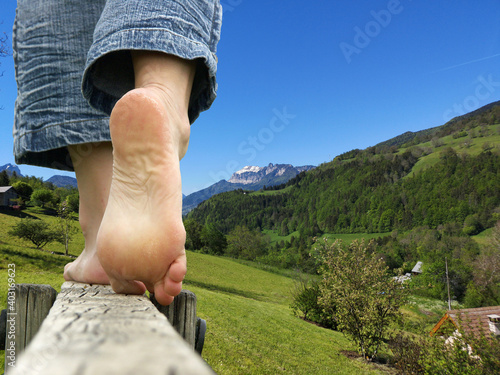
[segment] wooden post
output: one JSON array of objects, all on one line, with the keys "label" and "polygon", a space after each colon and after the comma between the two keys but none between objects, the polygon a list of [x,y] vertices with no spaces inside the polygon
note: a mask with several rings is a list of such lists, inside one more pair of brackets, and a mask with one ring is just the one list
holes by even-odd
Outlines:
[{"label": "wooden post", "polygon": [[160,312],[165,315],[175,329],[186,341],[192,348],[195,348],[197,319],[196,314],[196,304],[197,302],[195,294],[187,290],[182,290],[180,294],[175,297],[173,303],[167,306],[160,305],[155,299],[153,293],[151,296],[151,300]]},{"label": "wooden post", "polygon": [[6,313],[5,358],[5,372],[9,368],[8,364],[13,360],[21,353],[34,337],[53,304],[57,294],[55,290],[49,285],[25,284],[16,284],[13,290],[9,290],[8,295],[8,305]]},{"label": "wooden post", "polygon": [[43,323],[38,333],[7,375],[29,374],[66,375],[181,374],[214,374],[210,368],[184,341],[174,329],[163,314],[162,315],[146,296],[115,294],[109,286],[65,282],[49,314]]}]

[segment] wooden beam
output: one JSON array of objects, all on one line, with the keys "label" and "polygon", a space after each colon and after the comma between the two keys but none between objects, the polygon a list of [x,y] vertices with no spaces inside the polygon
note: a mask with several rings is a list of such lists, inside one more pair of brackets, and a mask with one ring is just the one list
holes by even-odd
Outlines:
[{"label": "wooden beam", "polygon": [[165,315],[174,328],[186,341],[191,347],[195,348],[196,338],[196,326],[197,322],[196,311],[196,302],[197,302],[195,294],[187,290],[183,290],[180,294],[176,296],[173,303],[167,306],[163,306],[158,303],[154,297],[154,295],[151,295],[151,300],[158,310]]},{"label": "wooden beam", "polygon": [[68,375],[157,374],[214,374],[211,369],[174,329],[165,316],[144,296],[115,294],[109,286],[65,282],[62,286],[61,291],[39,331],[25,351],[15,363],[15,367],[8,368],[7,375],[34,374]]},{"label": "wooden beam", "polygon": [[53,304],[56,298],[57,292],[49,285],[27,284],[16,284],[13,288],[8,291],[7,309],[5,315],[6,320],[5,331],[5,372],[8,368],[9,358],[14,359],[21,353],[34,337]]}]

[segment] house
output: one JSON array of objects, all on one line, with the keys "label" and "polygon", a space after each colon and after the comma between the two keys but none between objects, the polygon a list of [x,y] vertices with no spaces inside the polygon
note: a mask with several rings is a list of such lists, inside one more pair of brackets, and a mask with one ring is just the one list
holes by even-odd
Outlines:
[{"label": "house", "polygon": [[437,334],[441,336],[451,336],[460,328],[467,334],[480,335],[482,331],[485,334],[491,333],[496,336],[500,336],[500,306],[495,306],[491,307],[473,308],[469,309],[453,310],[448,311],[434,327],[430,333],[431,337]]},{"label": "house", "polygon": [[13,201],[18,198],[18,194],[12,186],[1,186],[0,189],[0,206],[10,206],[16,203]]},{"label": "house", "polygon": [[422,268],[423,262],[419,261],[418,261],[412,270],[411,273],[406,273],[405,275],[399,276],[394,277],[395,280],[401,283],[403,283],[411,279],[412,276],[418,275],[422,273]]},{"label": "house", "polygon": [[422,268],[423,262],[419,261],[418,261],[414,267],[411,272],[413,276],[414,275],[418,275],[422,273]]}]

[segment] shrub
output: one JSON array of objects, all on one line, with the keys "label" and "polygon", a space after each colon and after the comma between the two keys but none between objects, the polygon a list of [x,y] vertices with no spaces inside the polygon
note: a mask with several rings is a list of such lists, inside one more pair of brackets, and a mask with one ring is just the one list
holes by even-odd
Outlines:
[{"label": "shrub", "polygon": [[320,286],[321,297],[319,299],[320,304],[328,311],[332,310],[339,329],[356,344],[359,352],[363,357],[372,360],[376,357],[380,346],[384,340],[390,324],[400,316],[399,308],[406,302],[409,292],[409,288],[405,287],[396,279],[388,275],[388,268],[382,258],[374,251],[375,244],[372,240],[367,246],[364,242],[353,241],[348,248],[344,248],[341,241],[336,241],[330,245],[326,240],[319,245],[323,260],[322,270],[323,280]]},{"label": "shrub", "polygon": [[312,281],[300,279],[296,283],[295,289],[292,292],[293,301],[290,307],[296,316],[298,316],[306,320],[316,323],[325,328],[336,329],[337,325],[333,317],[334,315],[334,308],[330,307],[330,311],[327,311],[319,304],[318,299],[321,295],[320,290],[320,283],[316,281]]},{"label": "shrub", "polygon": [[42,220],[38,220],[29,218],[25,218],[20,220],[8,233],[19,238],[31,241],[35,245],[37,249],[41,248],[47,244],[54,241],[59,239],[60,235],[55,231],[51,229],[48,223]]}]

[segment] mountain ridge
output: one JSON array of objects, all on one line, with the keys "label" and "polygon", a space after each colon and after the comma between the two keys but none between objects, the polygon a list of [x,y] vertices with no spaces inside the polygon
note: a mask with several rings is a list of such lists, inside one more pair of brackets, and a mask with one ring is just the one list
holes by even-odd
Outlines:
[{"label": "mountain ridge", "polygon": [[18,176],[23,177],[23,176],[18,166],[10,163],[7,163],[7,164],[0,166],[0,172],[4,171],[5,170],[10,177],[14,171]]},{"label": "mountain ridge", "polygon": [[188,195],[183,200],[183,214],[187,214],[202,202],[217,194],[240,189],[251,190],[255,191],[270,186],[279,185],[287,182],[300,173],[315,168],[315,166],[309,165],[295,167],[290,164],[276,164],[270,163],[266,167],[250,166],[246,166],[238,171],[234,172],[229,180],[221,180],[213,184],[208,187]]},{"label": "mountain ridge", "polygon": [[273,230],[284,235],[296,231],[310,237],[325,233],[385,233],[394,230],[408,230],[416,226],[428,226],[432,228],[442,225],[457,225],[464,228],[464,232],[473,233],[492,226],[500,212],[500,166],[500,102],[495,102],[466,115],[458,117],[441,126],[414,133],[408,132],[363,150],[355,149],[342,154],[310,171],[298,175],[282,186],[264,194],[241,194],[235,192],[218,195],[199,205],[188,217],[206,225],[213,224],[226,234],[237,226],[246,226],[250,229]]}]

